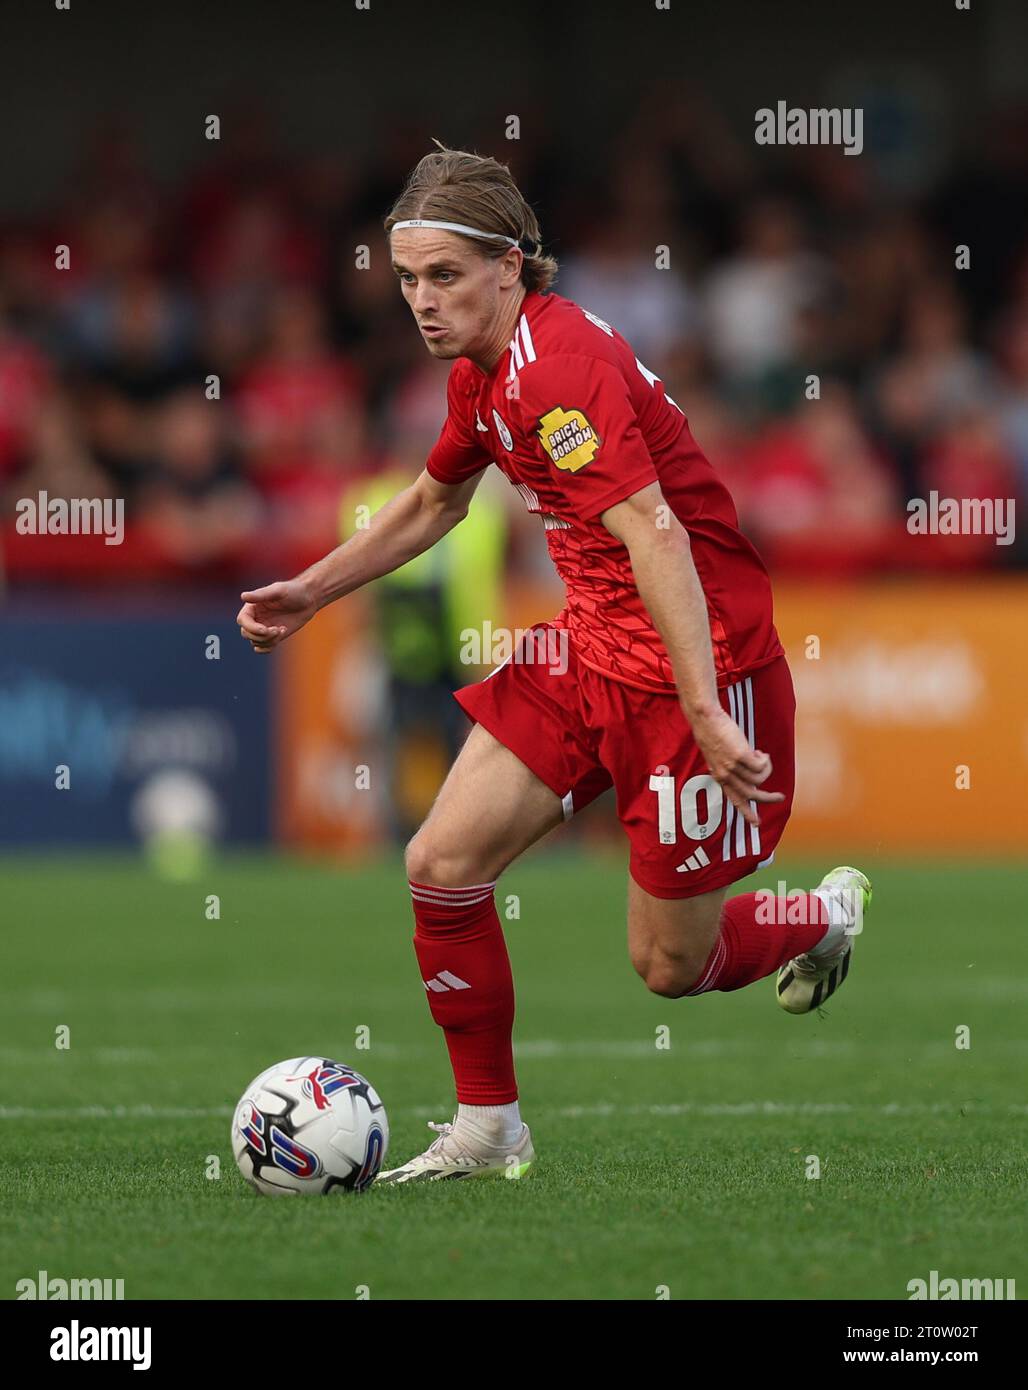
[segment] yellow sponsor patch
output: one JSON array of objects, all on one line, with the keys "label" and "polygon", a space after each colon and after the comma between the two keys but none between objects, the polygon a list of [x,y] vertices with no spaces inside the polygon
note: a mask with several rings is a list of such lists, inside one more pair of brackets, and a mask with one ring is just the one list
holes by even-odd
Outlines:
[{"label": "yellow sponsor patch", "polygon": [[540,418],[538,434],[542,446],[553,462],[560,469],[576,472],[591,462],[601,442],[584,413],[578,409],[567,410],[558,406]]}]

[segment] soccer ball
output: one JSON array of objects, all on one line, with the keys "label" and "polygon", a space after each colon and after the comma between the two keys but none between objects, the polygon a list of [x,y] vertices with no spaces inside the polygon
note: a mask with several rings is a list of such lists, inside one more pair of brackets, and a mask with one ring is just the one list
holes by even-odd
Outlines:
[{"label": "soccer ball", "polygon": [[247,1087],[236,1109],[232,1125],[232,1148],[238,1166],[245,1179],[262,1195],[325,1194],[334,1191],[364,1192],[378,1174],[388,1146],[388,1122],[384,1106],[371,1084],[351,1067],[322,1057],[297,1057],[266,1069]]}]

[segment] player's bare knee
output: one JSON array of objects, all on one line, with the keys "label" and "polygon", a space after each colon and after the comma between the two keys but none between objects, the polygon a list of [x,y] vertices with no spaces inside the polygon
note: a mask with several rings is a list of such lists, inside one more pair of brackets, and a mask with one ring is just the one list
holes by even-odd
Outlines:
[{"label": "player's bare knee", "polygon": [[696,985],[703,968],[702,963],[698,965],[690,960],[686,959],[681,961],[662,960],[649,965],[645,970],[639,970],[640,975],[650,992],[669,998],[682,998]]},{"label": "player's bare knee", "polygon": [[630,952],[630,960],[633,968],[639,977],[645,982],[649,973],[651,957],[647,954],[644,955],[636,952]]},{"label": "player's bare knee", "polygon": [[405,865],[408,878],[411,882],[430,883],[437,883],[443,886],[437,876],[443,861],[442,856],[437,848],[433,838],[423,827],[414,836],[407,845],[405,853]]},{"label": "player's bare knee", "polygon": [[661,971],[652,971],[643,977],[648,990],[657,995],[668,998],[680,998],[686,991],[689,985],[683,986],[680,978],[675,972]]},{"label": "player's bare knee", "polygon": [[406,872],[410,881],[450,888],[457,888],[485,880],[476,874],[476,866],[465,850],[449,843],[447,837],[438,835],[427,827],[422,827],[408,844],[405,855]]}]

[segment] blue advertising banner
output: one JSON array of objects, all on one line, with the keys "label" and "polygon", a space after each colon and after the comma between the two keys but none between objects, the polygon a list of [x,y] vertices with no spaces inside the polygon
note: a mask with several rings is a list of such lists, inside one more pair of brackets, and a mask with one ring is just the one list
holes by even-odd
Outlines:
[{"label": "blue advertising banner", "polygon": [[254,655],[223,610],[176,615],[95,617],[95,609],[76,613],[63,608],[9,608],[0,613],[0,845],[75,845],[136,843],[177,835],[221,843],[266,841],[269,835],[271,780],[269,661]]}]

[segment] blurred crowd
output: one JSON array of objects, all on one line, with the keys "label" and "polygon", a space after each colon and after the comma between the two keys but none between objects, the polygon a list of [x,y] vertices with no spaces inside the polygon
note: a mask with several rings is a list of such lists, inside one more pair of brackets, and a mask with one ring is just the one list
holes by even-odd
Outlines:
[{"label": "blurred crowd", "polygon": [[[731,486],[744,527],[774,570],[834,574],[1026,564],[1024,544],[998,547],[990,536],[935,538],[914,545],[905,525],[908,498],[1028,498],[1028,123],[1023,112],[993,112],[974,150],[906,200],[877,179],[873,154],[847,159],[838,150],[757,148],[694,93],[655,90],[615,140],[584,153],[543,137],[504,142],[498,122],[451,140],[507,160],[539,213],[546,246],[562,264],[556,289],[616,325],[685,411],[697,439]],[[0,541],[12,583],[46,565],[44,546],[19,548],[13,529],[15,500],[28,496],[125,498],[129,540],[109,571],[271,579],[307,563],[339,540],[341,503],[373,475],[415,475],[436,436],[445,408],[446,366],[427,358],[391,271],[380,223],[407,172],[429,146],[426,134],[399,121],[373,152],[331,147],[305,157],[286,152],[271,119],[253,106],[225,121],[225,136],[173,184],[156,182],[130,131],[112,121],[83,136],[73,172],[45,214],[0,222]],[[544,561],[541,528],[537,543],[514,544],[514,563],[534,572]],[[54,268],[58,246],[69,247],[68,269]],[[958,268],[958,245],[969,247],[970,267]]]}]

